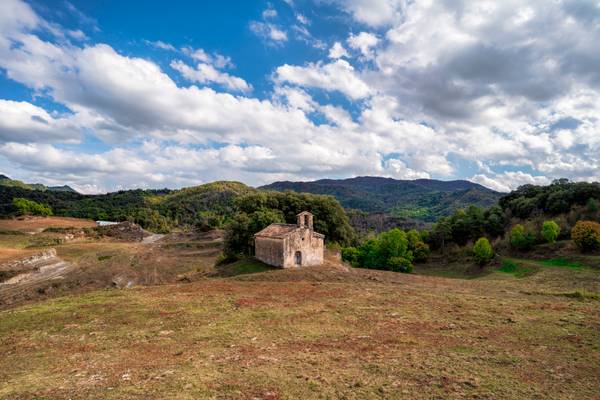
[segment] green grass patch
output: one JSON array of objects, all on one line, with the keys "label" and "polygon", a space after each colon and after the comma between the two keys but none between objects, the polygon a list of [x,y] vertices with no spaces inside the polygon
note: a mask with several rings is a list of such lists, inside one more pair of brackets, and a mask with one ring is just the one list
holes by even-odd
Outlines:
[{"label": "green grass patch", "polygon": [[555,258],[551,259],[539,261],[539,265],[540,264],[547,267],[558,267],[562,268],[581,269],[586,267],[578,262],[570,261],[564,258]]},{"label": "green grass patch", "polygon": [[535,272],[530,268],[525,267],[519,264],[514,261],[509,259],[504,259],[502,264],[498,270],[500,272],[511,274],[516,277],[521,278],[529,275]]}]

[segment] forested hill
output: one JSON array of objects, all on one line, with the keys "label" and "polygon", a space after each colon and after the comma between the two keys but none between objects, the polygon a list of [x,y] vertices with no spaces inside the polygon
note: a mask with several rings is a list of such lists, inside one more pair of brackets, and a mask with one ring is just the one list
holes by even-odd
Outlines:
[{"label": "forested hill", "polygon": [[346,209],[356,209],[370,213],[374,212],[389,213],[397,217],[403,217],[426,221],[434,221],[440,217],[449,215],[459,209],[474,205],[482,207],[488,207],[497,203],[503,194],[492,190],[478,184],[464,180],[444,181],[426,179],[410,180],[398,180],[390,178],[376,177],[358,177],[346,179],[326,179],[309,182],[293,182],[287,181],[277,182],[261,187],[260,189],[283,191],[288,190],[311,193],[333,195]]},{"label": "forested hill", "polygon": [[74,189],[67,185],[57,186],[46,186],[42,184],[38,183],[31,184],[25,183],[21,181],[12,179],[5,175],[0,174],[0,186],[14,187],[26,189],[31,190],[46,191],[65,192],[76,192]]}]

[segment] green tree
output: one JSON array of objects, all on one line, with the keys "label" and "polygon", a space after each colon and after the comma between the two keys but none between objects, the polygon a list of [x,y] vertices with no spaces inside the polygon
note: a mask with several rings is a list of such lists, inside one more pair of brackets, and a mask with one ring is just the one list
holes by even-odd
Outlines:
[{"label": "green tree", "polygon": [[225,256],[229,259],[234,259],[244,255],[252,255],[254,250],[254,234],[263,229],[272,223],[280,223],[284,222],[283,216],[281,212],[277,210],[260,210],[254,212],[249,215],[245,213],[238,213],[227,226],[226,230],[224,252]]},{"label": "green tree", "polygon": [[408,246],[410,250],[414,249],[417,243],[422,242],[422,240],[421,236],[417,230],[413,229],[412,229],[405,233],[408,241]]},{"label": "green tree", "polygon": [[356,266],[358,263],[358,257],[360,253],[358,249],[354,247],[345,247],[347,248],[342,248],[341,252],[341,256],[342,260],[350,263],[351,265]]},{"label": "green tree", "polygon": [[544,221],[541,233],[544,239],[549,243],[554,243],[557,239],[560,233],[560,227],[554,220]]},{"label": "green tree", "polygon": [[[406,233],[401,230],[396,228],[382,233],[376,237],[368,240],[357,249],[359,253],[355,255],[356,265],[363,268],[380,269],[384,269],[401,272],[410,272],[412,269],[413,253],[409,249],[409,241]],[[345,257],[355,257],[351,250]]]},{"label": "green tree", "polygon": [[575,244],[584,252],[600,249],[600,224],[592,221],[578,221],[571,231],[571,237]]},{"label": "green tree", "polygon": [[473,255],[476,262],[480,265],[484,265],[488,263],[492,259],[494,254],[492,247],[489,242],[487,238],[483,237],[478,239],[473,248]]},{"label": "green tree", "polygon": [[387,263],[390,270],[396,272],[409,273],[413,271],[413,266],[411,262],[407,258],[401,257],[391,257]]},{"label": "green tree", "polygon": [[430,254],[430,250],[429,246],[425,243],[421,241],[422,242],[417,242],[413,250],[412,250],[414,258],[414,261],[418,263],[422,263],[426,262]]},{"label": "green tree", "polygon": [[53,215],[52,210],[49,206],[45,204],[41,204],[34,201],[23,198],[13,198],[12,204],[16,211],[17,215],[28,215],[49,216]]},{"label": "green tree", "polygon": [[396,228],[380,234],[378,238],[379,242],[379,249],[380,255],[384,260],[388,260],[393,257],[403,257],[412,262],[413,257],[412,254],[409,250],[409,242],[406,233],[399,229]]},{"label": "green tree", "polygon": [[526,250],[532,247],[536,239],[531,234],[526,232],[524,226],[520,224],[516,224],[511,230],[509,240],[512,247],[521,250]]}]

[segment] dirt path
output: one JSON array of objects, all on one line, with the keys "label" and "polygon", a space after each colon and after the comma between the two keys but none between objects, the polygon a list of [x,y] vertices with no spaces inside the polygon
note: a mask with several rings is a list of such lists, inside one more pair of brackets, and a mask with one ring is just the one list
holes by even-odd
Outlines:
[{"label": "dirt path", "polygon": [[0,282],[0,296],[21,291],[25,289],[36,285],[42,282],[54,279],[60,279],[68,272],[74,268],[74,265],[59,258],[55,254],[50,257],[43,257],[38,261],[30,262],[31,269],[27,272],[19,274],[3,282]]},{"label": "dirt path", "polygon": [[150,244],[155,242],[161,239],[166,235],[162,234],[150,234],[152,235],[143,238],[142,243],[145,244]]}]

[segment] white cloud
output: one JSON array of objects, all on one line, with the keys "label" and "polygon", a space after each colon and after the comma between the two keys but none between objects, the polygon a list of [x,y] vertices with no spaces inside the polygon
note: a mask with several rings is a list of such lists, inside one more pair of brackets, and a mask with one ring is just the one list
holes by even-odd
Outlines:
[{"label": "white cloud", "polygon": [[296,88],[276,86],[274,94],[277,101],[287,103],[290,107],[298,109],[306,112],[310,112],[314,111],[319,106],[312,98],[312,97],[302,89]]},{"label": "white cloud", "polygon": [[192,67],[179,60],[171,62],[170,66],[181,73],[187,80],[204,84],[209,83],[216,83],[230,90],[244,92],[249,92],[252,88],[246,81],[238,77],[232,76],[227,73],[219,71],[211,65],[202,63],[198,64],[195,69]]},{"label": "white cloud", "polygon": [[297,16],[296,17],[297,21],[304,25],[309,25],[310,23],[309,19],[304,15],[299,13],[295,15]]},{"label": "white cloud", "polygon": [[146,41],[146,43],[150,45],[159,49],[170,51],[177,51],[177,49],[172,45],[168,43],[159,40],[157,41]]},{"label": "white cloud", "polygon": [[340,5],[346,11],[352,15],[356,21],[375,27],[381,27],[390,25],[398,20],[402,13],[402,5],[406,2],[397,0],[332,0]]},{"label": "white cloud", "polygon": [[273,18],[277,17],[278,14],[276,10],[270,7],[269,7],[262,12],[262,17],[265,19],[269,18]]},{"label": "white cloud", "polygon": [[366,32],[362,32],[357,35],[351,34],[347,41],[349,45],[352,49],[359,50],[365,58],[369,58],[373,57],[372,48],[376,47],[379,42],[379,40],[377,36],[371,33]]},{"label": "white cloud", "polygon": [[51,115],[43,109],[27,102],[19,102],[0,99],[0,131],[0,142],[47,142],[56,141],[75,142],[79,141],[81,134],[73,116],[68,116],[64,117]]},{"label": "white cloud", "polygon": [[258,36],[266,39],[268,43],[279,43],[287,41],[288,37],[286,32],[275,25],[270,23],[260,22],[256,21],[252,21],[249,26],[250,26],[250,30]]},{"label": "white cloud", "polygon": [[235,67],[230,57],[224,56],[218,53],[214,53],[210,54],[203,49],[199,48],[183,47],[182,52],[187,55],[194,60],[198,62],[211,65],[219,69]]},{"label": "white cloud", "polygon": [[483,174],[479,174],[472,177],[469,180],[473,182],[478,183],[494,190],[502,192],[508,192],[526,184],[541,185],[546,185],[550,184],[552,180],[544,176],[536,176],[526,173],[518,171],[514,172],[506,172],[489,177]]},{"label": "white cloud", "polygon": [[[370,11],[367,2],[348,0],[343,6],[360,23],[380,28],[348,37],[348,46],[373,62],[350,64],[341,43],[330,48],[332,59],[297,65],[283,64],[273,72],[274,90],[263,98],[249,97],[250,84],[225,69],[233,67],[230,58],[200,49],[185,48],[180,51],[194,62],[173,61],[172,66],[193,84],[180,87],[155,61],[124,54],[106,44],[71,44],[65,29],[41,20],[27,4],[14,0],[0,1],[0,67],[7,77],[30,88],[34,94],[69,111],[58,114],[31,103],[0,100],[0,165],[4,171],[17,170],[46,182],[63,181],[83,190],[103,190],[126,187],[177,187],[218,179],[234,179],[256,184],[282,179],[309,179],[327,176],[383,175],[401,178],[434,177],[465,177],[464,165],[479,167],[472,180],[500,190],[508,190],[524,183],[546,183],[555,177],[565,176],[574,179],[600,179],[599,93],[600,77],[596,47],[600,33],[592,28],[600,15],[593,4],[582,13],[567,2],[549,3],[539,0],[523,5],[517,1],[497,2],[374,2]],[[91,153],[66,149],[60,144],[78,142],[83,132],[110,142],[113,150]],[[271,31],[274,25],[258,21],[258,35],[273,43],[286,40]],[[303,29],[288,28],[294,39],[317,43],[303,24],[296,24]],[[350,107],[344,102],[326,103],[332,97],[319,91],[341,93],[349,99]],[[237,94],[197,85],[215,83]]]},{"label": "white cloud", "polygon": [[359,76],[349,62],[339,59],[328,64],[316,63],[310,63],[303,67],[284,64],[276,69],[275,78],[276,82],[286,82],[306,87],[318,88],[330,91],[338,91],[353,99],[360,99],[369,96],[371,91],[369,87]]},{"label": "white cloud", "polygon": [[329,52],[328,57],[334,59],[338,59],[343,57],[347,57],[349,56],[346,50],[340,42],[335,42],[333,46],[330,48]]}]

